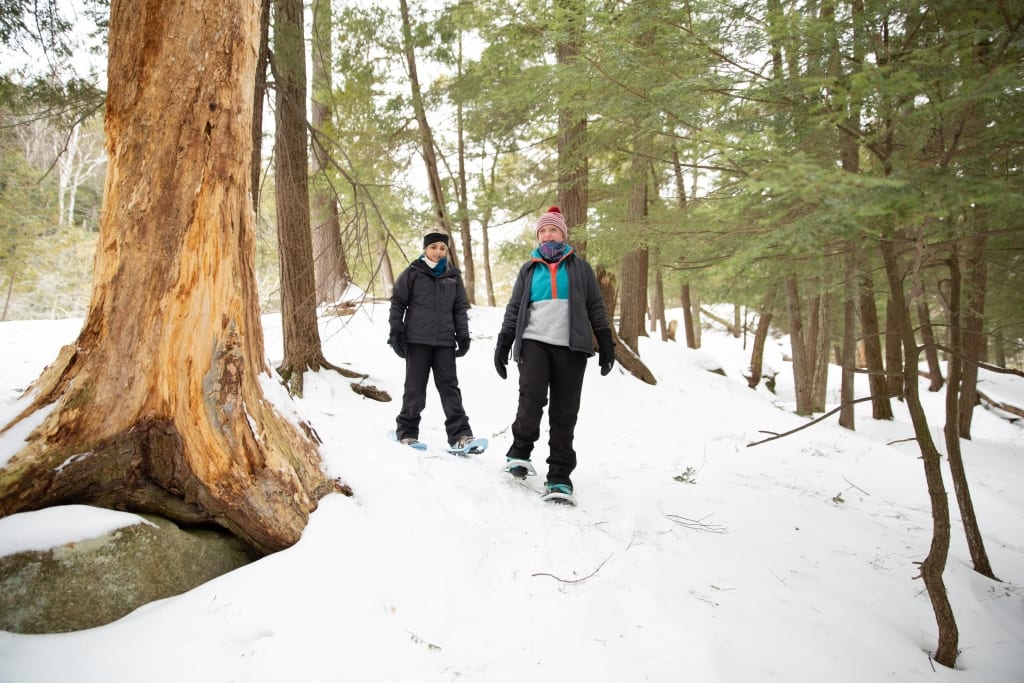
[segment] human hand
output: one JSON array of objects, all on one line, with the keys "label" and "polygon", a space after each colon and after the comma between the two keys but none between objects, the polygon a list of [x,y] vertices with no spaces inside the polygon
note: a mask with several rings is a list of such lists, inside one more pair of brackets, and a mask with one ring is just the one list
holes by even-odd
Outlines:
[{"label": "human hand", "polygon": [[456,336],[456,347],[455,356],[460,357],[465,356],[470,347],[470,338],[467,334],[466,336]]},{"label": "human hand", "polygon": [[407,346],[404,334],[402,333],[392,333],[388,340],[388,343],[400,358],[405,359],[407,351]]},{"label": "human hand", "polygon": [[508,333],[501,333],[499,334],[494,356],[494,362],[497,373],[502,379],[507,379],[507,365],[515,335]]},{"label": "human hand", "polygon": [[599,353],[599,363],[601,375],[605,376],[609,374],[614,366],[615,350],[615,346],[610,329],[605,329],[596,333],[598,341]]}]

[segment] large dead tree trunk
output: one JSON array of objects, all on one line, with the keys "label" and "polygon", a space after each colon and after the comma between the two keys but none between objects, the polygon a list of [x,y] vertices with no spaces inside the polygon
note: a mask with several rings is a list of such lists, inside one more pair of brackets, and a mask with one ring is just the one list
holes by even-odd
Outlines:
[{"label": "large dead tree trunk", "polygon": [[30,388],[31,403],[4,431],[32,417],[41,421],[0,472],[0,515],[75,502],[158,514],[184,524],[215,523],[229,530],[258,552],[271,552],[296,542],[320,496],[340,488],[325,477],[314,441],[277,413],[262,394],[258,377],[266,371],[254,271],[255,243],[253,210],[249,193],[254,82],[260,2],[139,3],[116,0],[111,5],[106,133],[109,161],[91,305],[82,330]]}]

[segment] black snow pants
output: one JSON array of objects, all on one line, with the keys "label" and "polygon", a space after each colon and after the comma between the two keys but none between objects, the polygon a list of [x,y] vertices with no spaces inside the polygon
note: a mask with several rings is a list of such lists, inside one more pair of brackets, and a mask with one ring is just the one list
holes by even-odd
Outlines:
[{"label": "black snow pants", "polygon": [[472,433],[463,405],[461,392],[459,388],[456,367],[455,347],[437,346],[409,343],[406,352],[406,372],[402,408],[396,420],[396,437],[400,440],[407,437],[418,438],[421,414],[426,404],[426,393],[429,374],[433,372],[434,381],[446,419],[445,426],[449,443],[454,442],[458,437]]},{"label": "black snow pants", "polygon": [[550,390],[549,433],[548,482],[572,485],[570,476],[577,463],[576,453],[573,446],[574,434],[581,399],[582,385],[588,357],[585,353],[574,351],[567,348],[527,339],[522,341],[519,367],[519,395],[517,413],[512,426],[513,442],[506,457],[529,460],[535,444],[540,435],[540,423]]}]

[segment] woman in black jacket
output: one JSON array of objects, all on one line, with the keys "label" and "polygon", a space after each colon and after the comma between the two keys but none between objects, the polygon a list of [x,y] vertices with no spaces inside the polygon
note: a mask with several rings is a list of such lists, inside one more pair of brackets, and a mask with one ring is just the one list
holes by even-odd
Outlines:
[{"label": "woman in black jacket", "polygon": [[513,442],[507,453],[506,470],[519,479],[535,473],[530,460],[534,445],[540,434],[540,422],[550,392],[549,423],[550,432],[547,480],[544,498],[553,502],[575,503],[570,475],[578,463],[573,443],[587,359],[594,355],[592,337],[597,336],[601,374],[608,375],[614,364],[614,345],[603,299],[592,267],[567,244],[567,227],[558,207],[551,207],[537,222],[536,232],[539,245],[519,271],[504,317],[495,352],[495,367],[500,377],[507,378],[507,365],[510,354],[519,368],[519,396],[516,416],[512,426]]},{"label": "woman in black jacket", "polygon": [[437,228],[424,236],[422,255],[405,269],[396,280],[391,298],[389,346],[407,363],[402,408],[396,420],[396,438],[405,445],[418,445],[420,418],[425,405],[427,380],[432,370],[446,420],[445,425],[449,444],[459,449],[474,440],[463,405],[456,369],[456,358],[465,355],[470,345],[468,325],[468,300],[460,271],[449,264],[447,259],[449,236]]}]

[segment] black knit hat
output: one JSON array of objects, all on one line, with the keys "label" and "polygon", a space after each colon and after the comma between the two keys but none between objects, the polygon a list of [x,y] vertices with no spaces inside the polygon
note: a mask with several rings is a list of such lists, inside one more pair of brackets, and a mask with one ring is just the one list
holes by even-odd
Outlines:
[{"label": "black knit hat", "polygon": [[424,236],[423,241],[423,248],[426,249],[431,244],[438,242],[442,242],[447,246],[449,246],[449,236],[438,228],[435,227],[430,229]]}]

